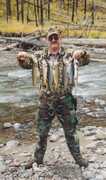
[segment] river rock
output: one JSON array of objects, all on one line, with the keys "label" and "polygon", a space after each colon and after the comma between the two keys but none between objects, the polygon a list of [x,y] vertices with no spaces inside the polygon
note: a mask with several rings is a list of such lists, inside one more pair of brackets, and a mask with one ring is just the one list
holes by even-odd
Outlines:
[{"label": "river rock", "polygon": [[6,171],[6,165],[4,160],[2,156],[0,156],[0,173],[2,173]]},{"label": "river rock", "polygon": [[19,131],[22,126],[21,123],[15,123],[13,126],[16,131]]},{"label": "river rock", "polygon": [[55,142],[59,139],[59,135],[58,134],[55,134],[51,135],[51,137],[49,139],[50,142]]},{"label": "river rock", "polygon": [[103,176],[105,180],[106,178],[106,171],[104,170],[102,170],[101,173]]},{"label": "river rock", "polygon": [[6,145],[6,149],[9,149],[17,147],[19,145],[20,145],[19,141],[15,140],[11,140],[7,142]]},{"label": "river rock", "polygon": [[106,103],[105,101],[97,98],[95,100],[95,104],[100,105],[105,105]]},{"label": "river rock", "polygon": [[104,180],[104,179],[103,175],[96,175],[95,180]]},{"label": "river rock", "polygon": [[89,127],[81,128],[81,130],[84,134],[84,136],[91,136],[95,135],[97,130],[96,126],[92,127],[94,126],[87,126]]},{"label": "river rock", "polygon": [[3,128],[8,128],[12,127],[12,124],[8,122],[6,122],[3,124]]},{"label": "river rock", "polygon": [[103,140],[101,139],[106,140],[106,131],[98,129],[100,130],[97,131],[96,138],[98,140]]},{"label": "river rock", "polygon": [[40,167],[37,167],[37,163],[33,163],[32,168],[35,173],[36,171],[36,173],[41,171]]}]

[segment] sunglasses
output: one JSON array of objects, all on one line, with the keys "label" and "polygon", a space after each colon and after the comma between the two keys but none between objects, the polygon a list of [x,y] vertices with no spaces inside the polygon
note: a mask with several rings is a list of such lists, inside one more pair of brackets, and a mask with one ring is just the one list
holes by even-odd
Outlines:
[{"label": "sunglasses", "polygon": [[59,40],[59,38],[57,34],[53,34],[55,35],[51,35],[48,39],[50,41],[55,40],[55,41]]}]

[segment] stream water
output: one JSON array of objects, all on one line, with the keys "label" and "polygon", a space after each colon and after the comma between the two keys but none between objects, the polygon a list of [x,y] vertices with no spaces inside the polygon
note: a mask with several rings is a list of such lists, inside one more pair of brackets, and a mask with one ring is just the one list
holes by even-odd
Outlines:
[{"label": "stream water", "polygon": [[[36,106],[38,102],[38,99],[37,94],[38,90],[33,88],[32,84],[31,75],[31,70],[25,70],[20,68],[17,63],[16,58],[16,54],[17,54],[19,50],[15,49],[14,50],[8,51],[0,51],[0,122],[16,122],[16,121],[20,122],[29,121],[34,119],[36,110]],[[99,110],[99,115],[102,114],[102,118],[106,119],[106,69],[105,54],[106,56],[104,49],[93,48],[93,52],[90,48],[88,49],[91,55],[91,59],[95,57],[95,61],[99,56],[102,61],[98,62],[91,61],[88,65],[80,67],[79,70],[79,82],[78,86],[74,92],[75,93],[83,99],[89,100],[90,102],[95,101],[96,105],[98,101],[99,106],[98,107],[93,105],[91,110],[91,116],[94,117],[94,110],[97,114]],[[81,107],[83,110],[85,107],[85,103],[82,102]],[[103,107],[102,108],[100,112],[101,104],[101,102]],[[98,116],[96,113],[95,118]],[[89,103],[89,107],[91,106]],[[83,108],[82,106],[83,103]]]}]

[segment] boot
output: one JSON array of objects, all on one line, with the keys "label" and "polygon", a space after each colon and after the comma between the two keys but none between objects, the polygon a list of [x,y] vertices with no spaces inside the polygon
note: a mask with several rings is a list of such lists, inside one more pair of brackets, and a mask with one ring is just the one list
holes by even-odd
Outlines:
[{"label": "boot", "polygon": [[82,158],[78,159],[77,158],[76,163],[81,167],[87,168],[88,166],[88,161],[86,159]]}]

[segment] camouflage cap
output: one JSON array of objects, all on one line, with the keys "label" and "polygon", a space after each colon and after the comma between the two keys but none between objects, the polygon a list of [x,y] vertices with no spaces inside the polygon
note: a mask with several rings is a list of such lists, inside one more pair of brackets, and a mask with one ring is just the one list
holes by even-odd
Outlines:
[{"label": "camouflage cap", "polygon": [[59,30],[58,32],[57,28],[50,28],[48,31],[47,37],[48,39],[51,35],[55,34],[59,35]]}]

